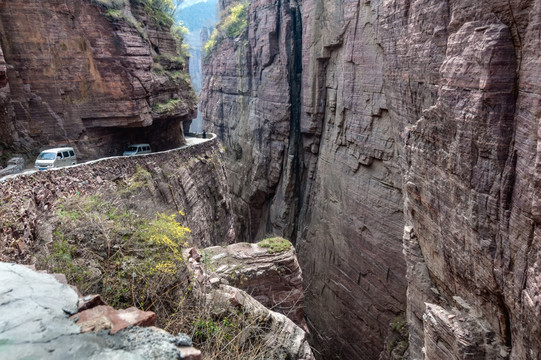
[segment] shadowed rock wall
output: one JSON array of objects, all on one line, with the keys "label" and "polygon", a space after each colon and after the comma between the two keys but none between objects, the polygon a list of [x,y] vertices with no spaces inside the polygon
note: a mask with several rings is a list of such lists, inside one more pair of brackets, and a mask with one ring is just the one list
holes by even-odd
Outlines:
[{"label": "shadowed rock wall", "polygon": [[227,166],[234,207],[242,220],[236,234],[251,241],[272,233],[297,241],[301,266],[305,275],[306,306],[305,310],[312,337],[322,358],[376,358],[383,349],[383,343],[390,331],[389,323],[405,310],[405,264],[403,260],[401,240],[403,230],[401,180],[396,157],[397,151],[383,87],[383,52],[374,35],[373,16],[369,6],[352,1],[336,3],[312,1],[292,1],[255,2],[250,6],[247,36],[234,40],[226,39],[214,52],[205,66],[205,79],[201,107],[206,125],[220,136],[226,149]]},{"label": "shadowed rock wall", "polygon": [[405,306],[406,269],[411,358],[488,358],[536,359],[541,355],[540,328],[536,317],[540,314],[539,248],[538,120],[541,116],[540,59],[541,2],[537,0],[455,1],[343,1],[305,0],[296,2],[251,3],[248,33],[242,39],[224,41],[206,65],[202,107],[205,123],[219,133],[226,148],[229,172],[234,183],[233,206],[240,209],[246,227],[237,229],[252,241],[269,232],[296,240],[305,281],[307,319],[321,358],[374,359],[384,347],[388,324]]}]

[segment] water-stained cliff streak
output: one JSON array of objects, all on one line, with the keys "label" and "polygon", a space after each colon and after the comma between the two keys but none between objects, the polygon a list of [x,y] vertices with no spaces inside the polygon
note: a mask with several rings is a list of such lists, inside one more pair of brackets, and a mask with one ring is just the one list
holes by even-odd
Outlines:
[{"label": "water-stained cliff streak", "polygon": [[[205,79],[201,99],[201,107],[205,127],[219,135],[225,147],[228,160],[229,181],[239,219],[237,233],[243,240],[253,240],[269,233],[275,233],[293,239],[300,191],[300,175],[302,171],[302,149],[299,145],[300,129],[300,112],[298,99],[301,91],[301,38],[291,36],[295,33],[302,33],[300,9],[296,1],[281,1],[270,3],[263,1],[252,1],[248,11],[248,25],[245,33],[234,39],[225,36],[207,58],[204,68]],[[231,1],[220,5],[228,7]]]}]

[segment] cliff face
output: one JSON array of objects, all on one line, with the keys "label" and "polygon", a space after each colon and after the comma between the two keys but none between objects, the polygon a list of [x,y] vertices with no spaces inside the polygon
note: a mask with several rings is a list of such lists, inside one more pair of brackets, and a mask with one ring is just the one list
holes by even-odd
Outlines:
[{"label": "cliff face", "polygon": [[[300,24],[296,2],[274,3],[270,4],[266,1],[253,1],[250,8],[248,35],[234,41],[226,37],[213,54],[204,68],[205,79],[201,96],[201,108],[207,129],[214,129],[223,142],[229,159],[229,181],[232,193],[240,200],[235,204],[236,212],[242,219],[237,233],[245,240],[273,232],[273,226],[288,227],[282,231],[291,238],[293,231],[298,200],[292,199],[291,193],[296,191],[295,170],[298,166],[298,151],[296,142],[289,142],[291,128],[298,125],[298,113],[292,121],[291,94],[296,91],[290,85],[295,54],[300,54],[299,41],[291,36],[293,28]],[[270,212],[268,208],[281,208],[281,213]],[[223,10],[230,2],[219,2]],[[268,221],[270,217],[279,217],[280,221]]]},{"label": "cliff face", "polygon": [[269,231],[296,240],[305,281],[307,319],[322,358],[375,358],[384,347],[388,324],[406,305],[404,272],[408,283],[407,303],[411,358],[432,358],[463,358],[467,352],[485,358],[534,359],[540,357],[539,296],[539,239],[538,122],[540,115],[540,1],[481,1],[474,4],[455,1],[341,1],[306,0],[297,2],[251,3],[247,36],[224,41],[206,64],[202,108],[205,124],[220,134],[226,148],[234,200],[248,228],[237,229],[251,240]]},{"label": "cliff face", "polygon": [[175,147],[183,143],[181,122],[191,119],[195,109],[195,97],[193,91],[182,75],[188,70],[177,56],[177,46],[167,26],[158,25],[144,10],[140,1],[128,1],[121,9],[107,9],[99,5],[100,1],[71,0],[34,3],[23,1],[3,2],[0,6],[0,96],[4,105],[0,117],[0,136],[4,148],[31,154],[41,147],[68,143],[75,147],[84,158],[118,154],[126,144],[133,142],[150,142],[156,150]]},{"label": "cliff face", "polygon": [[538,223],[538,184],[537,178],[539,100],[540,93],[538,72],[540,48],[539,32],[541,3],[537,1],[491,1],[465,5],[455,1],[438,2],[416,1],[400,3],[394,6],[386,2],[373,5],[373,10],[380,13],[380,35],[384,46],[386,91],[391,117],[396,125],[396,137],[402,147],[406,207],[405,250],[408,266],[408,299],[411,353],[414,358],[422,358],[421,347],[425,346],[427,358],[457,358],[468,352],[484,358],[508,358],[533,359],[540,357],[539,326],[535,319],[539,312]]},{"label": "cliff face", "polygon": [[396,149],[382,81],[382,50],[374,36],[373,17],[368,6],[350,2],[335,4],[306,0],[301,4],[294,1],[255,2],[250,6],[247,36],[236,40],[226,39],[212,54],[205,67],[205,78],[201,107],[207,126],[221,137],[225,145],[230,186],[233,192],[233,205],[241,219],[237,234],[249,240],[259,239],[268,232],[297,241],[300,262],[305,276],[306,305],[305,310],[312,336],[323,358],[376,358],[383,349],[383,339],[389,334],[389,325],[405,308],[405,266],[402,255],[401,239],[403,230],[401,181],[396,158]]}]

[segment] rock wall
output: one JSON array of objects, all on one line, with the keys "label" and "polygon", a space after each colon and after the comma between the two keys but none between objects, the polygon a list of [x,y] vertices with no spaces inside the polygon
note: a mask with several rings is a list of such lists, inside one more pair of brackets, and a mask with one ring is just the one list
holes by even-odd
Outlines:
[{"label": "rock wall", "polygon": [[167,26],[156,25],[149,15],[144,12],[140,1],[128,1],[122,9],[108,9],[99,5],[99,1],[81,0],[32,2],[22,1],[1,2],[0,7],[0,100],[3,104],[0,116],[0,138],[2,147],[34,157],[41,147],[70,143],[86,159],[109,155],[118,155],[127,144],[135,142],[149,142],[157,150],[177,147],[184,142],[181,121],[190,121],[195,111],[195,93],[179,73],[188,73],[181,61],[167,64],[166,71],[162,71],[161,63],[164,58],[177,57],[177,46]]},{"label": "rock wall", "polygon": [[227,167],[234,208],[242,220],[236,232],[240,238],[250,240],[261,239],[267,232],[297,241],[300,262],[305,276],[306,305],[305,310],[313,340],[322,358],[376,358],[383,349],[390,323],[405,310],[406,282],[401,240],[403,230],[401,180],[396,158],[397,151],[383,87],[382,67],[383,52],[374,35],[373,16],[368,5],[350,1],[339,3],[311,1],[291,1],[261,2],[253,1],[249,11],[249,25],[246,36],[235,40],[225,39],[205,65],[205,78],[201,107],[206,125],[220,136],[226,149]]},{"label": "rock wall", "polygon": [[[201,98],[201,109],[207,130],[216,132],[225,146],[228,159],[228,175],[232,193],[239,201],[235,201],[235,211],[242,219],[237,230],[240,240],[247,240],[273,232],[273,226],[288,227],[282,231],[288,239],[292,237],[298,202],[283,192],[292,192],[297,188],[293,169],[298,165],[298,150],[294,142],[289,145],[292,111],[290,97],[293,90],[290,84],[292,61],[294,54],[300,51],[291,35],[291,29],[299,24],[295,1],[286,1],[282,4],[254,1],[250,7],[248,35],[234,41],[228,38],[215,50],[210,60],[204,67],[205,78]],[[282,214],[272,214],[267,210],[271,208],[282,208]],[[221,9],[225,9],[232,1],[220,2]],[[267,221],[271,217],[282,216],[282,221]],[[275,203],[280,206],[270,206]]]},{"label": "rock wall", "polygon": [[541,8],[540,0],[463,2],[454,0],[438,1],[351,1],[301,0],[295,1],[251,2],[247,35],[235,40],[225,40],[206,64],[201,107],[206,125],[218,132],[226,148],[234,206],[246,223],[236,230],[250,241],[270,232],[296,240],[305,279],[307,320],[321,358],[374,359],[384,349],[389,324],[404,308],[407,269],[407,310],[410,333],[410,355],[412,359],[429,358],[495,358],[534,359],[541,356],[540,328],[536,320],[539,313],[539,241],[538,120],[541,114],[539,83]]},{"label": "rock wall", "polygon": [[[539,328],[534,314],[539,314],[539,305],[536,301],[539,291],[537,256],[538,248],[536,159],[540,93],[538,72],[532,69],[539,67],[540,40],[538,35],[540,24],[540,1],[497,1],[468,4],[457,1],[430,2],[415,1],[392,4],[385,2],[373,4],[373,9],[380,14],[379,28],[385,55],[385,86],[391,117],[396,125],[396,138],[402,145],[406,208],[405,252],[408,265],[408,316],[410,323],[410,349],[412,358],[421,358],[424,345],[427,358],[436,358],[447,352],[446,358],[463,358],[470,350],[463,344],[476,344],[476,358],[536,359],[540,356]],[[463,318],[460,322],[435,322],[434,318]]]}]

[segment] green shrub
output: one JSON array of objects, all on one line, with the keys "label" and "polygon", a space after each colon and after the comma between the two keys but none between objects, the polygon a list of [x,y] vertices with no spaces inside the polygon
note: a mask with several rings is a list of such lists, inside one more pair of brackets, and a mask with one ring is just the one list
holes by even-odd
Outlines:
[{"label": "green shrub", "polygon": [[136,0],[136,2],[143,6],[145,12],[156,25],[162,27],[171,27],[174,23],[173,16],[176,8],[175,3],[171,0]]},{"label": "green shrub", "polygon": [[279,237],[275,237],[271,238],[268,238],[263,240],[257,244],[261,247],[266,248],[268,253],[276,253],[286,251],[290,249],[292,245],[289,241],[283,238]]},{"label": "green shrub", "polygon": [[181,56],[161,55],[157,56],[153,58],[154,63],[156,63],[160,64],[163,69],[168,70],[184,70],[186,61],[185,57]]},{"label": "green shrub", "polygon": [[141,189],[149,186],[152,178],[150,173],[139,165],[136,166],[136,171],[133,176],[127,179],[125,186],[119,190],[119,194],[129,196],[139,192]]},{"label": "green shrub", "polygon": [[209,38],[204,47],[205,55],[206,60],[209,56],[219,43],[226,37],[233,39],[240,37],[245,33],[248,23],[248,10],[250,3],[246,1],[236,2],[232,4],[222,13],[220,21]]},{"label": "green shrub", "polygon": [[92,0],[92,3],[94,3],[105,8],[110,9],[122,9],[124,8],[126,4],[126,0]]},{"label": "green shrub", "polygon": [[185,58],[189,57],[189,45],[186,43],[184,43],[185,36],[190,31],[186,27],[181,24],[176,24],[171,27],[170,32],[172,36],[175,40],[177,47],[177,54],[182,57]]},{"label": "green shrub", "polygon": [[105,13],[105,17],[114,22],[123,21],[135,29],[136,29],[139,34],[142,38],[146,40],[147,36],[142,26],[134,17],[125,7],[125,0],[108,1],[98,0],[93,0],[102,6],[108,9]]},{"label": "green shrub", "polygon": [[111,8],[113,9],[108,9],[105,14],[107,17],[113,20],[119,20],[124,19],[124,15],[122,11],[118,9],[115,9]]},{"label": "green shrub", "polygon": [[241,2],[234,5],[229,9],[229,15],[225,19],[222,26],[225,31],[226,35],[231,38],[236,38],[243,34],[247,27],[247,12],[249,3],[245,2]]},{"label": "green shrub", "polygon": [[[219,303],[209,303],[205,304],[199,304],[195,320],[193,321],[192,338],[195,346],[200,349],[207,359],[248,360],[275,359],[275,357],[265,340],[264,336],[269,330],[269,325],[264,318],[245,312],[240,309],[234,309],[230,307],[225,307]],[[214,309],[220,309],[218,312]]]},{"label": "green shrub", "polygon": [[397,317],[389,324],[390,328],[390,332],[386,340],[386,348],[385,350],[391,359],[401,360],[406,358],[405,354],[406,354],[409,345],[408,340],[409,335],[407,322],[404,316],[402,315]]},{"label": "green shrub", "polygon": [[170,99],[167,101],[162,103],[158,103],[154,104],[153,109],[153,111],[159,114],[162,114],[172,112],[178,109],[181,104],[182,104],[181,99]]},{"label": "green shrub", "polygon": [[215,28],[212,33],[208,40],[205,44],[204,46],[205,56],[206,57],[211,54],[211,53],[217,45],[221,39],[220,38],[220,34],[218,28]]},{"label": "green shrub", "polygon": [[[119,197],[107,200],[101,196],[74,196],[57,204],[57,213],[59,222],[52,234],[53,241],[48,250],[49,254],[38,258],[39,266],[44,267],[50,271],[64,273],[70,283],[76,285],[84,293],[100,293],[108,303],[116,307],[136,306],[143,309],[152,309],[162,314],[162,323],[171,312],[178,299],[178,291],[174,298],[172,292],[185,280],[179,278],[179,274],[187,274],[187,269],[182,257],[182,248],[187,246],[190,230],[178,221],[185,214],[179,213],[157,213],[152,219],[128,209],[128,204]],[[139,169],[129,181],[130,186],[143,186],[151,175],[145,170]],[[144,192],[139,191],[137,196],[143,196]]]}]

